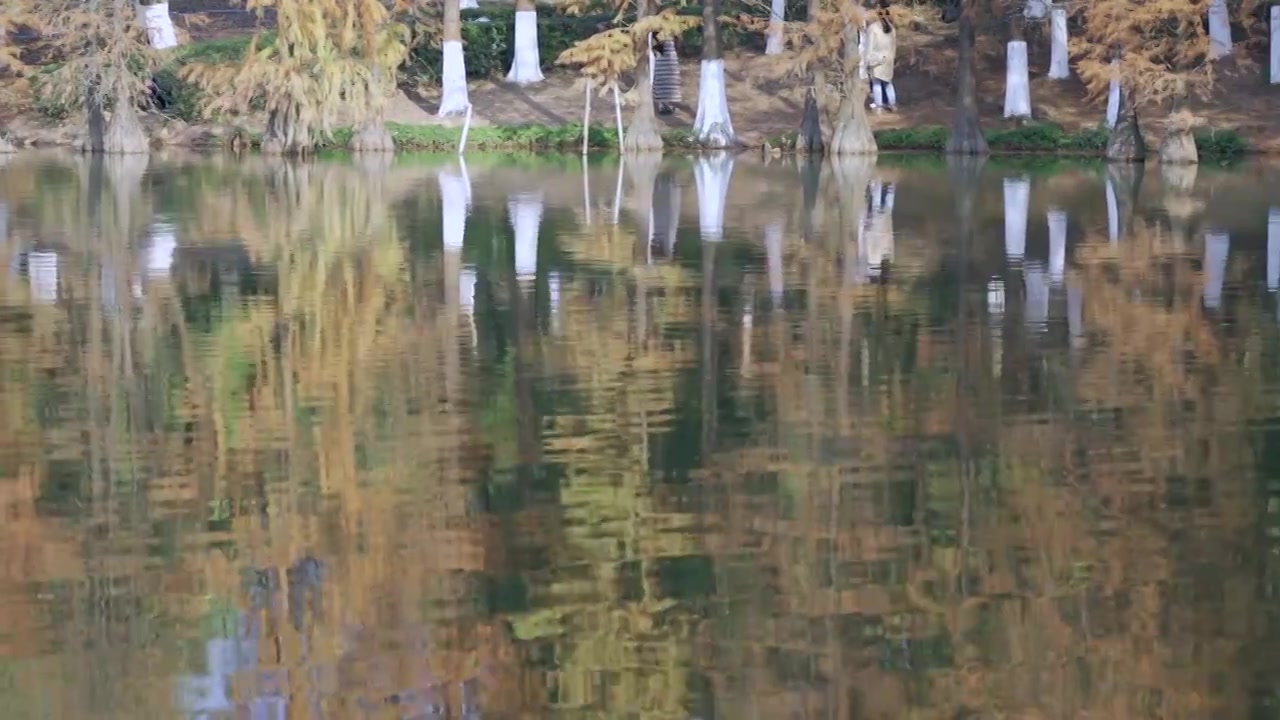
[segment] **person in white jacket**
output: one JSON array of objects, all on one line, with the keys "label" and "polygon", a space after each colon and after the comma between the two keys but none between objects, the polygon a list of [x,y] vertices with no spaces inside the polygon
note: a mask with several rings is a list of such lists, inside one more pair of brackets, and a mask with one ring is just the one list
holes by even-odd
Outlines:
[{"label": "person in white jacket", "polygon": [[872,108],[878,110],[884,107],[891,111],[896,111],[896,93],[893,83],[893,76],[896,51],[896,30],[889,18],[889,0],[880,0],[876,19],[867,26],[865,59],[872,85]]}]

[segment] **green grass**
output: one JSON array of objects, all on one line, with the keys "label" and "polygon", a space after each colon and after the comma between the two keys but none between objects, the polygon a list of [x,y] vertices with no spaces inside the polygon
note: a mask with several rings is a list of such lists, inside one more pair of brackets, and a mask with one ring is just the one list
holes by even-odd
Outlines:
[{"label": "green grass", "polygon": [[[468,131],[467,150],[524,150],[537,151],[574,150],[582,147],[582,125],[577,123],[555,126],[533,124],[517,126],[474,126]],[[456,151],[460,140],[461,128],[452,126],[418,125],[386,123],[398,151],[425,152]],[[593,150],[615,150],[619,147],[616,129],[591,125],[588,138],[588,147]],[[347,147],[354,132],[353,128],[338,128],[328,140],[321,142],[317,150],[322,151],[340,150]],[[667,133],[664,137],[669,147],[680,147],[692,140],[688,131],[678,130]]]}]

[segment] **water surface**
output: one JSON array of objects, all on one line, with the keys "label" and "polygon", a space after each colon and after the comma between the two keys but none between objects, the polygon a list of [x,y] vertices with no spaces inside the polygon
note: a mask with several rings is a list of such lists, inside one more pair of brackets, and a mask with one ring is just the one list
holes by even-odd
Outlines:
[{"label": "water surface", "polygon": [[0,159],[0,184],[0,704],[6,718],[1122,718],[1280,718],[1280,200],[1278,167],[1167,171],[1019,162],[950,165],[916,157],[810,165],[724,156],[660,161],[423,157],[300,164],[187,156],[110,159],[31,154]]}]

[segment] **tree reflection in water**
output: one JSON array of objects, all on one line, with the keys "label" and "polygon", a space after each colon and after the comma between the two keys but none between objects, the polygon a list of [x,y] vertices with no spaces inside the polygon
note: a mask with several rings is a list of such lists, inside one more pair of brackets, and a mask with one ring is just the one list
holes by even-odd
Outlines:
[{"label": "tree reflection in water", "polygon": [[592,172],[619,213],[595,212],[580,159],[292,163],[155,157],[144,165],[21,155],[0,170],[0,237],[10,271],[0,282],[0,477],[3,637],[7,717],[68,717],[238,717],[839,717],[1261,717],[1277,700],[1277,488],[1277,233],[1270,171],[1167,173],[1147,184],[1131,169],[907,161],[768,164],[721,156],[635,159]]}]

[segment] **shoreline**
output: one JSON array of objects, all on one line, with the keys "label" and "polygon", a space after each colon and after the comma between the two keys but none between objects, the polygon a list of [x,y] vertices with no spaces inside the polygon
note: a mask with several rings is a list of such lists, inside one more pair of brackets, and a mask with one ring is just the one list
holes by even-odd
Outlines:
[{"label": "shoreline", "polygon": [[[1016,128],[986,130],[991,156],[1104,160],[1108,132],[1100,127],[1071,131],[1048,122],[1031,122]],[[469,130],[465,152],[582,152],[582,124],[566,123],[555,125],[473,125]],[[239,124],[188,124],[167,119],[158,122],[150,116],[152,149],[257,151],[262,133]],[[397,153],[444,152],[457,153],[462,128],[456,124],[426,125],[386,122]],[[949,131],[944,126],[924,126],[873,130],[880,152],[942,156]],[[1228,163],[1252,157],[1278,157],[1280,152],[1254,146],[1234,130],[1217,131],[1203,130],[1195,134],[1201,163]],[[80,126],[33,127],[27,132],[11,132],[8,139],[15,149],[75,148],[82,133]],[[758,152],[771,157],[800,155],[794,150],[795,132],[741,142],[729,152]],[[692,154],[717,150],[702,146],[686,128],[663,131],[666,153]],[[590,125],[587,148],[591,153],[618,152],[617,130],[612,126]],[[316,145],[315,153],[346,152],[354,129],[342,126]],[[1150,158],[1155,159],[1157,149],[1149,147]]]}]

